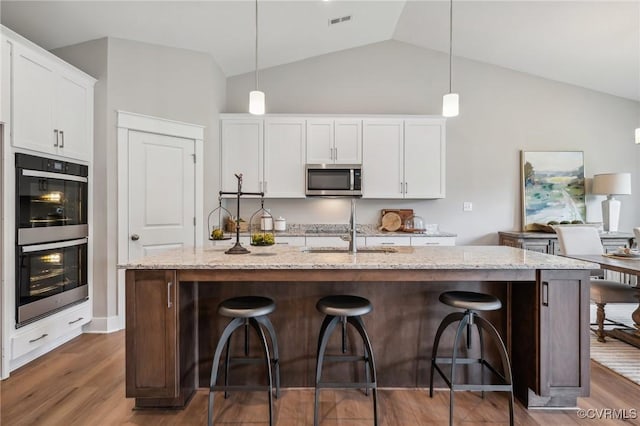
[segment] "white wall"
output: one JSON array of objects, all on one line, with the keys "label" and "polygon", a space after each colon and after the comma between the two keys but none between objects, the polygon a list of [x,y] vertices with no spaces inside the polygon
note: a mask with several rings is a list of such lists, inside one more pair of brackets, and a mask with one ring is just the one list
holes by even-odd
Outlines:
[{"label": "white wall", "polygon": [[95,255],[94,278],[94,315],[99,328],[109,328],[118,314],[117,307],[117,176],[116,109],[154,116],[206,126],[204,143],[205,195],[203,216],[217,204],[219,135],[218,126],[218,115],[225,102],[226,79],[211,55],[196,52],[113,38],[106,38],[54,50],[55,54],[99,79],[95,99],[95,127],[94,188],[95,194],[94,237]]},{"label": "white wall", "polygon": [[[412,208],[430,223],[439,223],[442,230],[458,233],[458,244],[497,244],[497,231],[521,229],[520,150],[539,151],[569,150],[584,151],[586,177],[602,172],[627,171],[633,173],[635,195],[640,193],[637,169],[638,147],[633,142],[633,129],[640,124],[640,104],[636,102],[498,67],[461,58],[453,58],[453,90],[461,94],[461,116],[447,121],[447,198],[442,200],[414,201],[386,201],[364,200],[359,202],[359,223],[377,223],[380,208]],[[395,41],[386,41],[370,45],[334,53],[260,71],[260,84],[266,95],[267,113],[314,113],[441,114],[441,98],[448,89],[448,55]],[[276,200],[268,203],[274,215],[282,215],[291,223],[347,223],[349,203],[332,200]],[[249,92],[253,85],[253,73],[227,78],[227,97],[226,112],[246,112]],[[621,230],[629,230],[640,223],[637,217],[638,195],[622,198]],[[589,196],[588,220],[601,221],[600,207]],[[473,212],[462,212],[463,201],[473,201]],[[247,202],[247,211],[252,210],[252,204]]]}]

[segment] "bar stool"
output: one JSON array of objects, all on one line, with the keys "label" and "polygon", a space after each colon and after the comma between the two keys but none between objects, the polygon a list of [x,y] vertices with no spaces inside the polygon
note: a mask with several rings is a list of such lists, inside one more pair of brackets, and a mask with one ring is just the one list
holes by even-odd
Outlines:
[{"label": "bar stool", "polygon": [[[371,343],[363,322],[361,316],[371,312],[373,308],[369,300],[358,296],[346,295],[334,295],[321,298],[315,306],[325,317],[320,330],[318,342],[315,389],[314,418],[314,426],[319,426],[319,390],[323,388],[364,388],[367,396],[371,388],[373,395],[374,425],[378,426],[377,401],[377,387],[375,363]],[[364,361],[366,382],[322,382],[321,378],[324,361],[330,362],[351,361]],[[342,354],[346,353],[346,327],[347,323],[351,324],[362,337],[364,348],[364,356],[350,355],[325,355],[328,341],[339,322],[342,326]]]},{"label": "bar stool", "polygon": [[[502,305],[498,298],[489,294],[461,291],[452,291],[441,293],[439,300],[443,303],[456,308],[466,309],[464,312],[455,312],[446,316],[439,326],[435,337],[431,360],[430,397],[433,397],[433,389],[434,369],[439,373],[446,383],[450,390],[450,397],[449,424],[453,425],[454,391],[461,390],[481,391],[484,399],[484,391],[498,391],[509,392],[509,407],[510,425],[514,425],[513,400],[513,385],[510,364],[505,346],[495,327],[488,321],[477,315],[476,311],[491,311],[501,309]],[[480,358],[458,358],[458,345],[463,334],[463,328],[467,328],[466,346],[469,350],[471,346],[471,326],[475,324],[478,330],[480,349]],[[473,364],[478,362],[481,366],[482,384],[456,383],[456,366],[460,364]],[[459,321],[453,345],[453,352],[451,358],[441,358],[437,356],[439,341],[445,329],[451,324]],[[500,355],[502,366],[502,373],[500,373],[484,359],[483,337],[482,330],[487,332],[494,342]],[[497,377],[499,383],[489,384],[484,384],[484,378],[485,368]],[[451,364],[449,378],[438,364]]]},{"label": "bar stool", "polygon": [[[275,302],[270,298],[255,296],[246,296],[227,299],[220,303],[218,307],[218,314],[227,317],[233,318],[226,327],[218,341],[213,360],[211,374],[209,394],[208,425],[212,426],[214,417],[214,390],[224,390],[226,399],[229,391],[242,390],[268,390],[269,400],[269,425],[273,426],[273,406],[272,365],[275,371],[276,399],[280,394],[280,380],[278,346],[274,328],[267,315],[275,311]],[[229,373],[229,365],[234,362],[249,363],[255,362],[259,363],[264,362],[266,366],[268,384],[264,386],[254,385],[238,385],[232,386],[228,385]],[[245,328],[244,357],[230,358],[230,342],[232,334],[243,325]],[[253,328],[260,338],[260,342],[263,350],[264,358],[249,358],[249,325]],[[220,357],[226,345],[225,368],[225,384],[221,386],[216,386]],[[268,332],[273,350],[273,355],[271,358],[263,326]]]}]

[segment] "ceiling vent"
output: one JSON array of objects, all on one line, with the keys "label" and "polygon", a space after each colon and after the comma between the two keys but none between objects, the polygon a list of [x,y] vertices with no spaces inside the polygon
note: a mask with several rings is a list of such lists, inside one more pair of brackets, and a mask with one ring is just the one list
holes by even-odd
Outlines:
[{"label": "ceiling vent", "polygon": [[341,23],[348,22],[352,20],[352,15],[348,15],[346,16],[330,19],[329,21],[329,25],[330,27]]}]

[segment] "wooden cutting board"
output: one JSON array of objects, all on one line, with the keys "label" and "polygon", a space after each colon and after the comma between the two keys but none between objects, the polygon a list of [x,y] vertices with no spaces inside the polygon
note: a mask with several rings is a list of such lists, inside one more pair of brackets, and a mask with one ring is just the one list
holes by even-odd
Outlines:
[{"label": "wooden cutting board", "polygon": [[[413,209],[381,209],[381,229],[384,230],[391,231],[392,229],[395,231],[402,231],[406,219],[414,215]],[[400,225],[397,229],[393,229],[396,227],[390,225],[391,229],[385,226],[385,222],[395,224],[397,221],[393,215],[388,215],[385,221],[386,213],[392,213],[397,214],[400,218]]]}]

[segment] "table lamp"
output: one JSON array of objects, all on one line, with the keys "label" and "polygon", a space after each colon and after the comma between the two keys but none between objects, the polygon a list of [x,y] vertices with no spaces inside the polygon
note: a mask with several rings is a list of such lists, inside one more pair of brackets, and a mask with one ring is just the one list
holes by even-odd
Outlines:
[{"label": "table lamp", "polygon": [[613,197],[616,195],[631,195],[631,178],[630,173],[608,173],[594,175],[592,189],[592,193],[598,195],[607,195],[607,199],[602,202],[602,212],[604,232],[617,232],[618,228],[621,202]]}]

